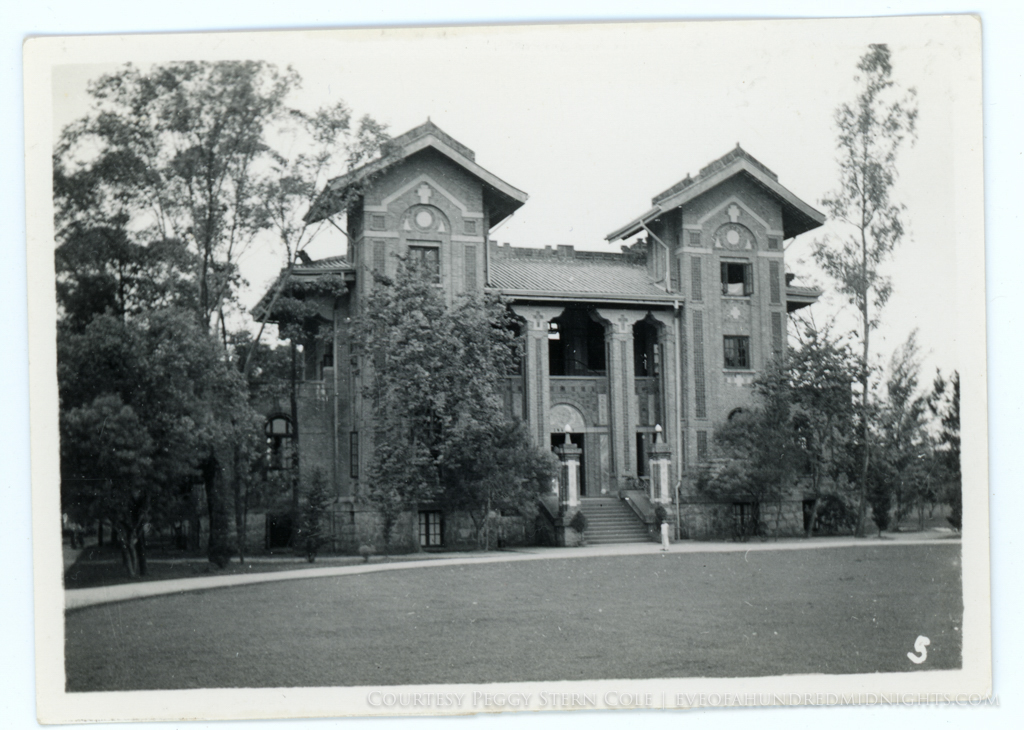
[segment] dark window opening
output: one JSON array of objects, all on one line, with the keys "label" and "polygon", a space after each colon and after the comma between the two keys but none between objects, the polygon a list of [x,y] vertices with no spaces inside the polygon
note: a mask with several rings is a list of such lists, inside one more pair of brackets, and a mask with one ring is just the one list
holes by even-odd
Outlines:
[{"label": "dark window opening", "polygon": [[659,358],[657,328],[649,321],[645,319],[640,321],[633,325],[634,375],[638,377],[658,376],[660,367]]},{"label": "dark window opening", "polygon": [[753,292],[752,264],[740,263],[721,262],[721,276],[722,294],[729,296],[750,296]]},{"label": "dark window opening", "polygon": [[275,416],[268,420],[265,426],[265,431],[267,439],[267,463],[269,469],[276,470],[287,468],[291,465],[291,449],[293,434],[292,425],[290,419],[284,416]]},{"label": "dark window opening", "polygon": [[644,477],[649,476],[648,470],[647,447],[647,435],[639,431],[636,436],[637,477]]},{"label": "dark window opening", "polygon": [[724,365],[726,368],[741,369],[750,369],[749,344],[749,337],[743,336],[724,336]]},{"label": "dark window opening", "polygon": [[419,514],[419,543],[420,547],[439,547],[443,546],[443,522],[442,513],[438,511],[421,511]]},{"label": "dark window opening", "polygon": [[756,502],[738,502],[733,504],[733,523],[734,535],[741,539],[745,539],[751,536],[758,534],[760,519],[760,505]]},{"label": "dark window opening", "polygon": [[292,528],[292,518],[290,514],[286,513],[269,513],[266,518],[266,548],[270,550],[284,548],[288,548],[291,543],[293,529]]},{"label": "dark window opening", "polygon": [[408,266],[419,275],[423,281],[434,284],[441,284],[439,246],[409,246],[408,251]]},{"label": "dark window opening", "polygon": [[604,328],[590,318],[589,314],[583,310],[568,310],[563,315],[549,323],[548,343],[549,347],[549,374],[555,376],[602,375],[606,372],[605,356]]},{"label": "dark window opening", "polygon": [[802,501],[803,523],[803,529],[805,533],[811,528],[811,521],[814,515],[814,508],[816,500],[814,499],[806,499]]}]

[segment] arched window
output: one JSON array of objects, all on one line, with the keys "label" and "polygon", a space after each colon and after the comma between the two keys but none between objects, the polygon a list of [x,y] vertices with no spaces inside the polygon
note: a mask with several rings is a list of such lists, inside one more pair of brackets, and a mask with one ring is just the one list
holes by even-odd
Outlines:
[{"label": "arched window", "polygon": [[282,415],[276,415],[268,419],[265,428],[267,439],[267,460],[269,469],[282,469],[291,466],[291,454],[293,431],[291,420],[287,417]]}]

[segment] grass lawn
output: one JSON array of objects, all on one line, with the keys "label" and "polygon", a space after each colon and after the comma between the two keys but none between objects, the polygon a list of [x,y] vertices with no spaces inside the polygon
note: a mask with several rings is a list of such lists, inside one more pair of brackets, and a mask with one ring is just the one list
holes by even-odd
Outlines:
[{"label": "grass lawn", "polygon": [[[753,676],[798,673],[856,673],[960,668],[961,664],[961,573],[959,544],[917,545],[723,553],[687,553],[543,560],[479,565],[446,566],[219,589],[83,608],[66,614],[66,669],[68,691],[228,687],[339,686],[718,676]],[[918,634],[931,638],[927,662],[918,666],[907,660]]]}]

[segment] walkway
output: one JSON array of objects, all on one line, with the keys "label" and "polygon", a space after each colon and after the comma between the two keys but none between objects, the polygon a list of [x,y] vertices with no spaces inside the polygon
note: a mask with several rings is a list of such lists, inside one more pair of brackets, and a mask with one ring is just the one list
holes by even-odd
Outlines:
[{"label": "walkway", "polygon": [[947,530],[932,530],[924,532],[887,534],[884,538],[781,538],[777,541],[718,542],[681,541],[670,544],[667,551],[663,551],[658,543],[609,544],[574,548],[533,547],[497,552],[446,553],[426,558],[419,556],[413,559],[399,558],[394,561],[334,567],[309,568],[244,575],[209,576],[65,590],[65,609],[70,610],[94,605],[183,592],[247,585],[276,581],[330,577],[419,568],[504,562],[671,553],[708,553],[811,549],[931,544],[952,539],[959,543],[959,536]]}]

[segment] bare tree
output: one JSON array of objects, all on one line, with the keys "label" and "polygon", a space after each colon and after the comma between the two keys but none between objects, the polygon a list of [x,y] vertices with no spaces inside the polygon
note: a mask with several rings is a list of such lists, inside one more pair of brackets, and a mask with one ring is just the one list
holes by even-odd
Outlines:
[{"label": "bare tree", "polygon": [[871,371],[869,365],[871,331],[877,327],[879,314],[892,292],[891,280],[880,273],[879,268],[905,236],[902,215],[906,207],[890,199],[898,174],[897,157],[904,140],[915,140],[917,112],[914,89],[903,92],[892,78],[890,52],[886,44],[872,44],[858,64],[860,92],[852,104],[844,103],[835,111],[839,172],[839,187],[821,201],[833,220],[847,230],[827,236],[815,244],[814,259],[838,285],[838,289],[859,311],[861,319],[861,353],[863,364],[860,380],[860,436],[863,442],[858,501],[856,535],[863,536],[870,454]]}]

